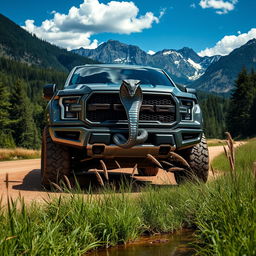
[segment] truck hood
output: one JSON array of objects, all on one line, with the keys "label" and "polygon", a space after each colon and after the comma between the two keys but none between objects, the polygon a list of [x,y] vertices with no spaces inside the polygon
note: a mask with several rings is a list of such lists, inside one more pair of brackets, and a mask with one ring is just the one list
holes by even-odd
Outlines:
[{"label": "truck hood", "polygon": [[[86,84],[88,85],[83,84],[79,84],[77,85],[72,85],[67,87],[62,90],[58,91],[58,95],[60,96],[75,95],[80,95],[89,94],[93,91],[108,91],[119,92],[120,88],[121,85],[113,84]],[[141,84],[141,88],[143,92],[162,93],[170,93],[178,97],[196,98],[196,96],[190,93],[183,92],[176,87],[174,86],[153,85],[148,84],[148,85],[143,84],[142,86]]]}]

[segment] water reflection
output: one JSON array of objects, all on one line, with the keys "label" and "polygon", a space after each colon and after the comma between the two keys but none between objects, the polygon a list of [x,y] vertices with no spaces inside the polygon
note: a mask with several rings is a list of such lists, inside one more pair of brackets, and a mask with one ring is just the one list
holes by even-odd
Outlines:
[{"label": "water reflection", "polygon": [[133,244],[124,245],[107,249],[102,249],[91,253],[90,256],[188,256],[196,254],[190,244],[194,240],[193,231],[189,230],[184,230],[171,235],[164,235],[151,237],[147,238],[143,238],[139,241]]}]

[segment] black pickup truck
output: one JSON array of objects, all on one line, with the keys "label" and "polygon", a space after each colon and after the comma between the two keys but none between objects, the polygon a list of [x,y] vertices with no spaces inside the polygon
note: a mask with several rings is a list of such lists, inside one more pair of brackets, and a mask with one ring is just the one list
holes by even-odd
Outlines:
[{"label": "black pickup truck", "polygon": [[[117,161],[123,167],[130,167],[137,163],[140,175],[157,175],[159,166],[153,166],[147,158],[149,155],[173,171],[178,183],[189,177],[193,176],[206,183],[208,175],[208,150],[202,127],[202,114],[195,91],[189,88],[179,89],[167,74],[163,70],[149,67],[139,66],[95,64],[75,67],[70,73],[63,90],[56,90],[55,85],[45,85],[44,90],[44,97],[49,101],[46,114],[48,123],[44,130],[42,142],[42,184],[47,187],[52,182],[58,182],[64,175],[68,176],[81,170],[87,171],[92,168],[96,168],[100,159],[102,159],[115,169]],[[181,157],[182,161],[178,161],[169,155],[173,152]]]}]

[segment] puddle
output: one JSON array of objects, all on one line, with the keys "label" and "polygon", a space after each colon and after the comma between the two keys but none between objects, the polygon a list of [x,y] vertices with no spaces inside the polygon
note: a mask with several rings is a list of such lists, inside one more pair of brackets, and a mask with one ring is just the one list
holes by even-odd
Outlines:
[{"label": "puddle", "polygon": [[138,241],[126,245],[122,245],[106,249],[101,249],[88,254],[90,256],[188,256],[196,254],[190,243],[194,241],[194,232],[191,230],[183,230],[177,232],[173,234],[153,236],[149,237],[143,237]]}]

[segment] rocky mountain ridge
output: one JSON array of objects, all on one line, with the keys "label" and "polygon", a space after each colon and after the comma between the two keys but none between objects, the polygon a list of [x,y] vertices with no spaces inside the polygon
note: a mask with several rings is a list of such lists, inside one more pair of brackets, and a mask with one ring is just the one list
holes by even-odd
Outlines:
[{"label": "rocky mountain ridge", "polygon": [[72,66],[79,65],[89,63],[96,63],[96,62],[86,57],[80,56],[51,44],[36,37],[36,36],[29,33],[18,25],[0,13],[0,57],[2,57],[14,60],[31,65],[34,65],[45,68],[50,68],[67,72],[74,67]]},{"label": "rocky mountain ridge", "polygon": [[253,69],[256,70],[256,39],[252,39],[242,46],[234,50],[227,56],[223,56],[216,62],[209,66],[205,73],[197,80],[191,85],[197,89],[205,91],[226,94],[230,94],[230,93],[234,87],[235,81],[239,73],[245,67],[249,72]]},{"label": "rocky mountain ridge", "polygon": [[128,45],[114,40],[110,40],[100,45],[95,49],[86,49],[82,48],[73,50],[73,52],[83,56],[85,56],[103,63],[129,64],[136,65],[147,65],[155,67],[163,68],[169,73],[176,82],[185,84],[189,84],[197,79],[203,75],[208,66],[215,62],[219,59],[219,56],[209,57],[201,57],[195,52],[191,49],[187,47],[185,47],[179,50],[167,49],[157,52],[152,55],[148,54],[137,46],[133,45]]}]

